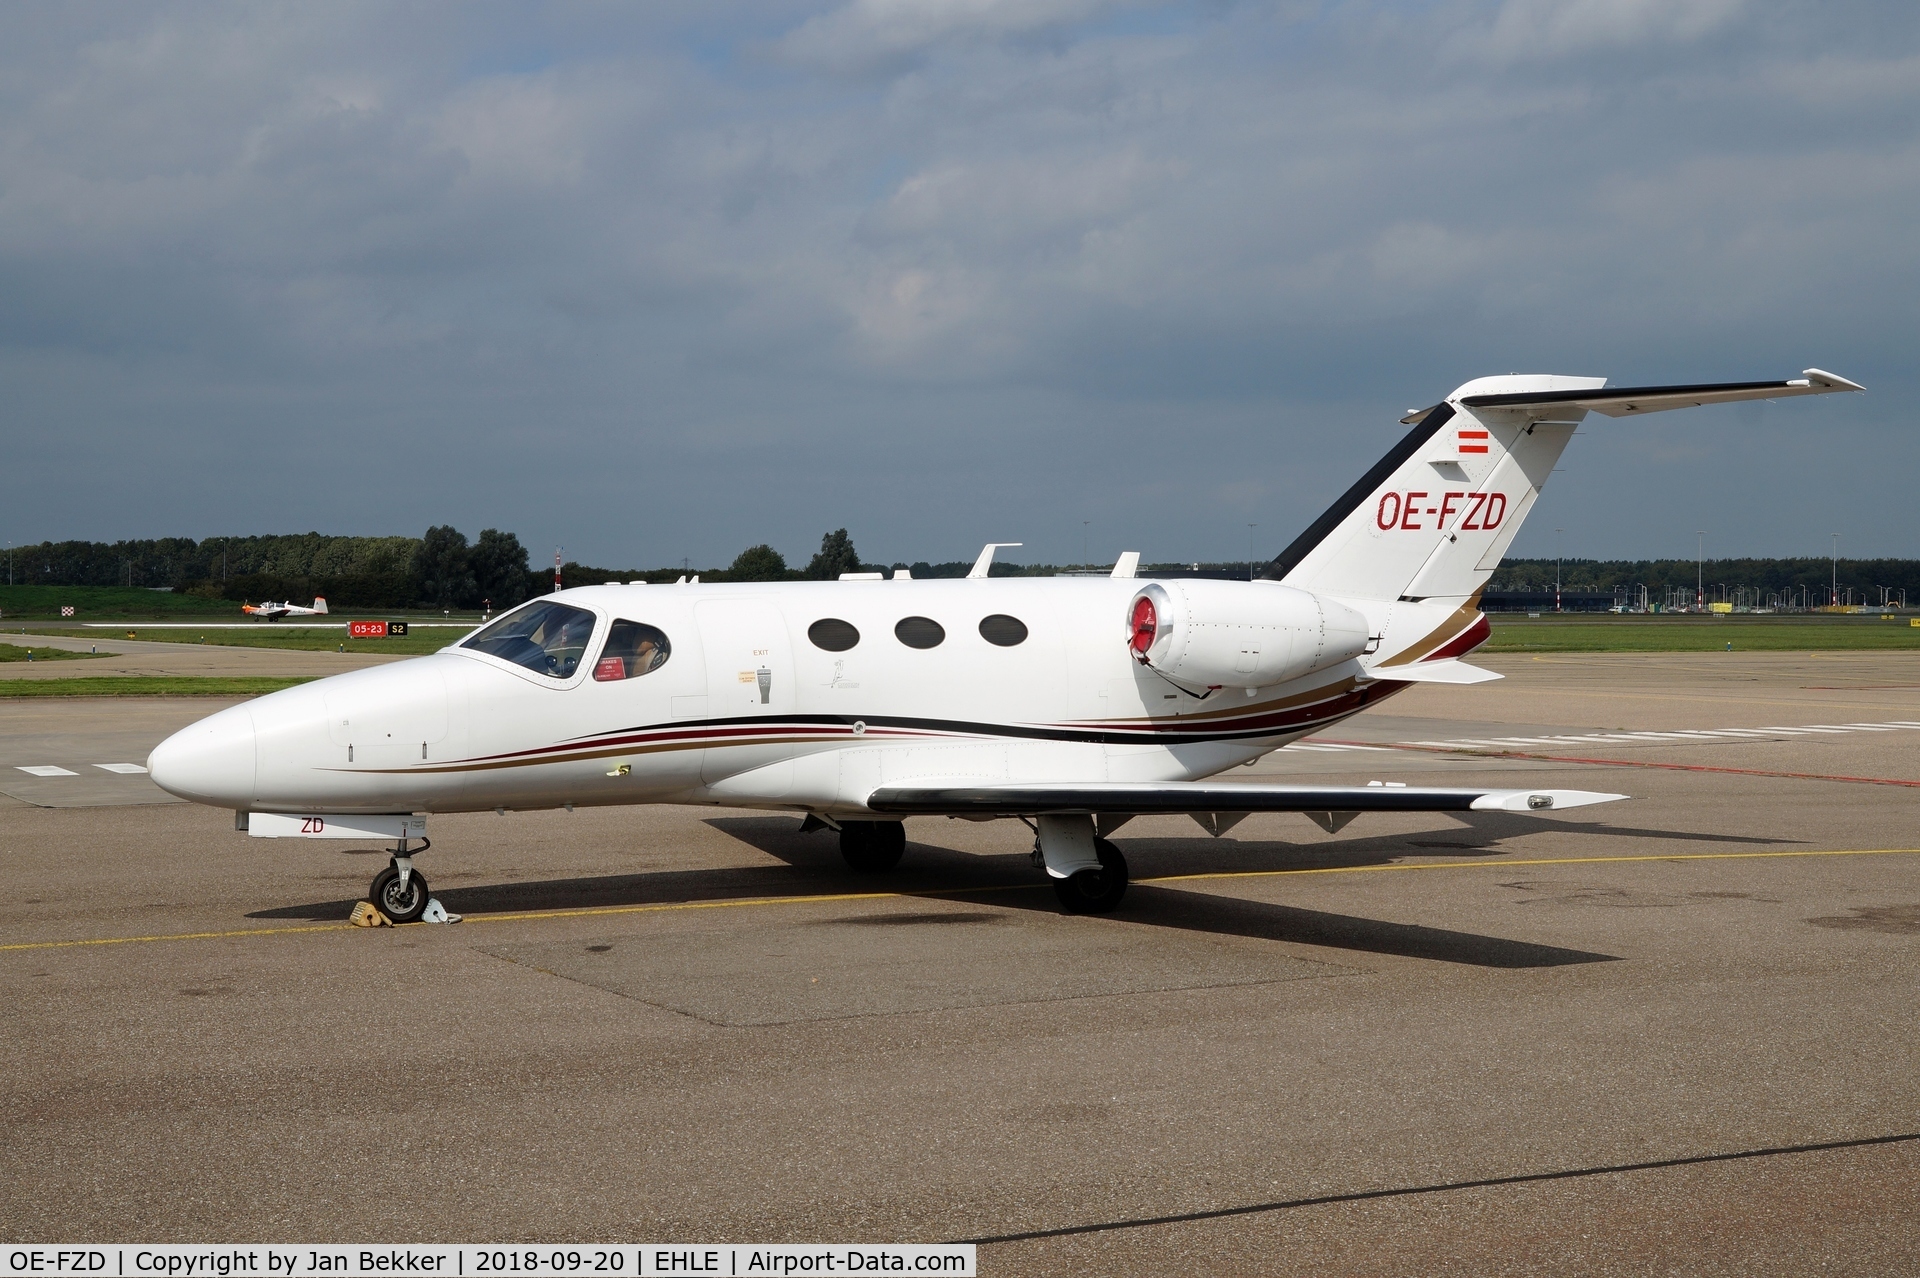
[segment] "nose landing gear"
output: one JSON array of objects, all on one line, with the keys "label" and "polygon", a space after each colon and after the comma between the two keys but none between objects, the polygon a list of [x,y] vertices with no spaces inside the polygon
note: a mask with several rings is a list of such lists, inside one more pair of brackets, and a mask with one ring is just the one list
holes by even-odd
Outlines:
[{"label": "nose landing gear", "polygon": [[[431,897],[426,880],[413,866],[407,839],[401,839],[395,849],[390,864],[373,878],[368,899],[387,919],[396,924],[416,922],[424,915]],[[424,852],[430,848],[430,841],[422,839],[418,851]]]}]

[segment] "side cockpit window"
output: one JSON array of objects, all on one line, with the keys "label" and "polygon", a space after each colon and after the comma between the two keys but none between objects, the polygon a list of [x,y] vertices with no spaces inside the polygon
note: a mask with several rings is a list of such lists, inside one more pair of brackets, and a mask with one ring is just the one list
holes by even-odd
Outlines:
[{"label": "side cockpit window", "polygon": [[597,681],[612,681],[638,677],[657,669],[666,662],[670,654],[670,646],[666,635],[656,627],[618,618],[611,627],[608,638],[594,667],[593,678]]},{"label": "side cockpit window", "polygon": [[485,653],[556,679],[567,679],[577,672],[596,621],[592,612],[555,602],[536,602],[505,615],[463,642],[462,647]]}]

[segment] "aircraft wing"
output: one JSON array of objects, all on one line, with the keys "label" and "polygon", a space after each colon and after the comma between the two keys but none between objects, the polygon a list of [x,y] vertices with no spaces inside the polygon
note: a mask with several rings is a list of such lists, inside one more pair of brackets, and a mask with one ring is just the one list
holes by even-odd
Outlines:
[{"label": "aircraft wing", "polygon": [[1862,386],[1822,370],[1809,369],[1797,380],[1508,393],[1464,396],[1459,402],[1469,408],[1521,408],[1556,405],[1618,417],[1717,403],[1865,390]]},{"label": "aircraft wing", "polygon": [[873,811],[892,815],[1031,816],[1046,814],[1164,814],[1283,812],[1310,813],[1380,811],[1553,811],[1628,798],[1622,794],[1550,789],[1435,788],[1380,785],[1327,787],[1205,781],[1201,782],[1040,784],[885,786],[872,793],[866,804]]}]

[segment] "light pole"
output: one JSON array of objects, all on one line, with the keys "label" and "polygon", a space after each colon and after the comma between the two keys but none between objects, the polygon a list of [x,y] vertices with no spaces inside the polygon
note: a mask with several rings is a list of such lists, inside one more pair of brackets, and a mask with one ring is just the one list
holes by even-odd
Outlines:
[{"label": "light pole", "polygon": [[1561,541],[1563,529],[1556,528],[1556,572],[1555,609],[1556,613],[1562,612],[1561,591],[1561,562],[1562,558]]},{"label": "light pole", "polygon": [[1832,583],[1830,593],[1830,605],[1838,607],[1837,579],[1837,553],[1839,534],[1836,532],[1831,535],[1833,543],[1832,556]]},{"label": "light pole", "polygon": [[1255,532],[1258,524],[1249,522],[1247,526],[1249,530],[1249,581],[1253,580],[1257,559],[1255,547]]},{"label": "light pole", "polygon": [[1086,567],[1090,562],[1090,545],[1089,520],[1083,520],[1083,555],[1082,566]]},{"label": "light pole", "polygon": [[1697,575],[1695,612],[1704,611],[1703,576],[1703,557],[1704,531],[1697,531],[1697,553],[1696,557]]}]

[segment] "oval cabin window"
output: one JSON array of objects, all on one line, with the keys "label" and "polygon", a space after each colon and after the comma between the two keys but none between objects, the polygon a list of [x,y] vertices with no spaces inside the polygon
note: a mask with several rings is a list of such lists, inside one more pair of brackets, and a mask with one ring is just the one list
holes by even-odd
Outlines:
[{"label": "oval cabin window", "polygon": [[1029,632],[1025,624],[1017,618],[1003,614],[995,614],[983,618],[979,625],[979,632],[986,641],[997,646],[1006,647],[1016,646],[1026,640]]},{"label": "oval cabin window", "polygon": [[601,682],[622,680],[642,676],[663,665],[669,657],[670,646],[666,635],[655,627],[620,618],[611,625],[608,638],[594,667],[593,679]]},{"label": "oval cabin window", "polygon": [[810,641],[818,648],[832,652],[846,651],[856,646],[860,638],[859,631],[851,624],[841,619],[828,618],[817,621],[810,626],[807,633]]},{"label": "oval cabin window", "polygon": [[935,621],[927,617],[914,616],[903,619],[895,625],[895,633],[900,642],[909,647],[917,649],[930,649],[942,643],[945,637],[944,629]]}]

